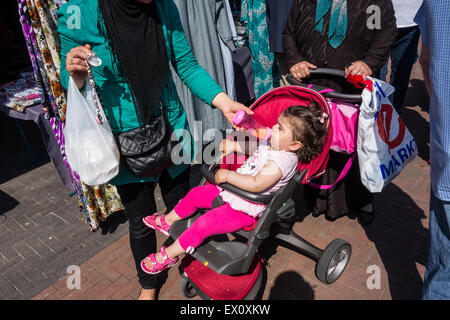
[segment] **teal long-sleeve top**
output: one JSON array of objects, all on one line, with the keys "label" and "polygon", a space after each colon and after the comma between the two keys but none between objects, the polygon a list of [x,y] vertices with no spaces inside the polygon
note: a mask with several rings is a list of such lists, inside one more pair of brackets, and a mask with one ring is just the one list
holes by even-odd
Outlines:
[{"label": "teal long-sleeve top", "polygon": [[[58,28],[61,44],[61,65],[60,80],[63,87],[67,89],[69,79],[69,75],[66,69],[66,55],[73,48],[87,44],[91,45],[92,49],[102,60],[102,65],[93,69],[93,73],[103,104],[104,110],[110,124],[113,133],[120,133],[139,127],[139,124],[129,88],[125,79],[120,75],[117,65],[104,34],[100,29],[104,30],[103,21],[99,13],[97,0],[72,0],[60,8],[58,12]],[[217,94],[224,91],[197,62],[188,43],[182,26],[177,8],[172,0],[155,0],[163,29],[168,57],[179,77],[196,96],[209,105]],[[177,136],[181,141],[183,152],[191,155],[191,159],[194,159],[197,149],[191,135],[190,139],[183,138],[183,129],[189,131],[189,127],[184,109],[179,98],[168,67],[166,72],[169,72],[169,81],[162,95],[164,110],[168,120]],[[131,175],[121,162],[119,174],[108,183],[118,185],[158,180],[160,174],[146,178],[141,178]],[[173,178],[188,168],[189,162],[179,164],[173,164],[167,169],[169,174]],[[140,72],[152,72],[152,70],[143,70]]]}]

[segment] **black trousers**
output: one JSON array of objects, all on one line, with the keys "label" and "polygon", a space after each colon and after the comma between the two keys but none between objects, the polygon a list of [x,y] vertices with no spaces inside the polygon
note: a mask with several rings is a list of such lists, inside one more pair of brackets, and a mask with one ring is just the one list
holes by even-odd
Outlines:
[{"label": "black trousers", "polygon": [[[144,272],[140,266],[141,261],[150,254],[156,252],[156,237],[155,230],[146,227],[142,222],[142,218],[156,212],[157,210],[154,194],[156,183],[152,182],[117,185],[117,189],[125,209],[125,213],[128,219],[129,225],[130,245],[135,262],[138,277],[140,285],[145,289],[152,289],[156,288],[162,284],[164,273],[154,275],[150,275]],[[165,169],[159,178],[159,184],[164,203],[169,213],[179,201],[179,200],[185,196],[189,190],[190,167],[173,180]]]},{"label": "black trousers", "polygon": [[[335,219],[345,215],[352,214],[358,215],[362,211],[369,212],[373,212],[373,194],[362,184],[360,174],[358,159],[356,156],[355,161],[347,174],[343,180],[336,184],[333,188],[325,190],[319,190],[305,184],[304,194],[306,202],[306,207],[312,211],[315,216],[324,212],[328,218]],[[348,160],[350,156],[342,153],[335,152],[330,149],[330,158],[325,173],[313,182],[323,185],[334,184]]]}]

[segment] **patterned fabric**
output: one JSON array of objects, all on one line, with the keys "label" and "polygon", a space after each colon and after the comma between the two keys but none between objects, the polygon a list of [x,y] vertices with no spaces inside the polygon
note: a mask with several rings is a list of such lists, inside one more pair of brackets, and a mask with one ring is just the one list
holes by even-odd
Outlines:
[{"label": "patterned fabric", "polygon": [[57,10],[68,1],[64,0],[17,0],[20,20],[25,40],[30,57],[36,82],[37,89],[41,97],[50,108],[44,106],[44,112],[46,112],[63,159],[76,194],[83,221],[89,224],[92,231],[98,228],[100,222],[112,213],[123,209],[122,203],[115,187],[110,185],[104,185],[91,187],[83,184],[76,173],[72,171],[66,157],[65,150],[64,130],[65,124],[66,97],[59,79],[60,63],[60,44],[57,29]]},{"label": "patterned fabric", "polygon": [[[66,100],[64,92],[59,80],[59,72],[60,60],[59,56],[60,46],[58,38],[56,36],[56,25],[53,19],[55,13],[49,13],[58,9],[52,1],[46,0],[17,0],[23,5],[27,6],[30,19],[32,32],[29,33],[36,55],[37,62],[44,87],[54,114],[58,117],[64,120],[66,107]],[[45,3],[44,7],[41,3]]]},{"label": "patterned fabric", "polygon": [[449,54],[450,48],[450,26],[449,22],[450,8],[450,2],[447,0],[437,0],[433,1],[425,0],[416,16],[415,21],[419,26],[421,33],[423,44],[430,48],[430,68],[429,72],[432,89],[432,94],[430,104],[430,142],[431,184],[433,193],[441,200],[450,202],[450,94],[449,86],[450,80],[450,58]]},{"label": "patterned fabric", "polygon": [[338,48],[345,38],[347,30],[347,0],[319,0],[317,4],[315,22],[315,30],[321,33],[323,32],[324,20],[325,15],[331,10],[330,22],[329,27],[328,34],[329,44],[334,48]]},{"label": "patterned fabric", "polygon": [[[33,45],[32,36],[34,40],[34,35],[31,29],[31,22],[25,0],[18,0],[18,8],[20,20],[27,48],[29,53],[30,59],[32,65],[33,71],[38,89],[42,97],[44,97],[44,94],[42,78],[40,76],[38,63],[36,57],[40,53],[36,51]],[[46,109],[44,106],[44,112]]]},{"label": "patterned fabric", "polygon": [[121,202],[120,196],[118,195],[116,187],[108,184],[97,186],[90,187],[85,184],[81,182],[84,196],[85,196],[85,203],[90,221],[91,228],[96,230],[99,226],[100,222],[104,221],[109,215],[115,212],[125,210]]},{"label": "patterned fabric", "polygon": [[247,22],[247,31],[249,39],[249,46],[252,56],[252,69],[254,82],[254,86],[256,98],[260,97],[261,95],[274,88],[279,81],[278,71],[275,63],[274,62],[274,53],[270,52],[269,36],[268,29],[268,20],[265,0],[242,0],[241,13],[241,21]]}]

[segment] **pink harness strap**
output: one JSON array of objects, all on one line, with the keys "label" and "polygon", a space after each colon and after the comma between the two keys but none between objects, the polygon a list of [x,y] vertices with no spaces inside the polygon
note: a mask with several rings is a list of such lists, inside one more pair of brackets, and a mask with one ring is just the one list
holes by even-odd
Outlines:
[{"label": "pink harness strap", "polygon": [[357,152],[353,153],[349,160],[347,162],[338,178],[334,184],[330,185],[321,185],[310,182],[307,184],[317,189],[323,190],[330,189],[333,187],[340,181],[344,178],[350,169],[356,157],[356,153]]}]

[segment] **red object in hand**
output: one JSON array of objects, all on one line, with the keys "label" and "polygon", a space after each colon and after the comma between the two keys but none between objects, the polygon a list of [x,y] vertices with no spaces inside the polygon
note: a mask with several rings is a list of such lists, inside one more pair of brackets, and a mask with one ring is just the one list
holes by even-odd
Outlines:
[{"label": "red object in hand", "polygon": [[367,87],[370,90],[372,90],[372,81],[368,80],[365,80],[363,75],[354,75],[350,74],[347,78],[347,81],[357,88],[363,88]]}]

